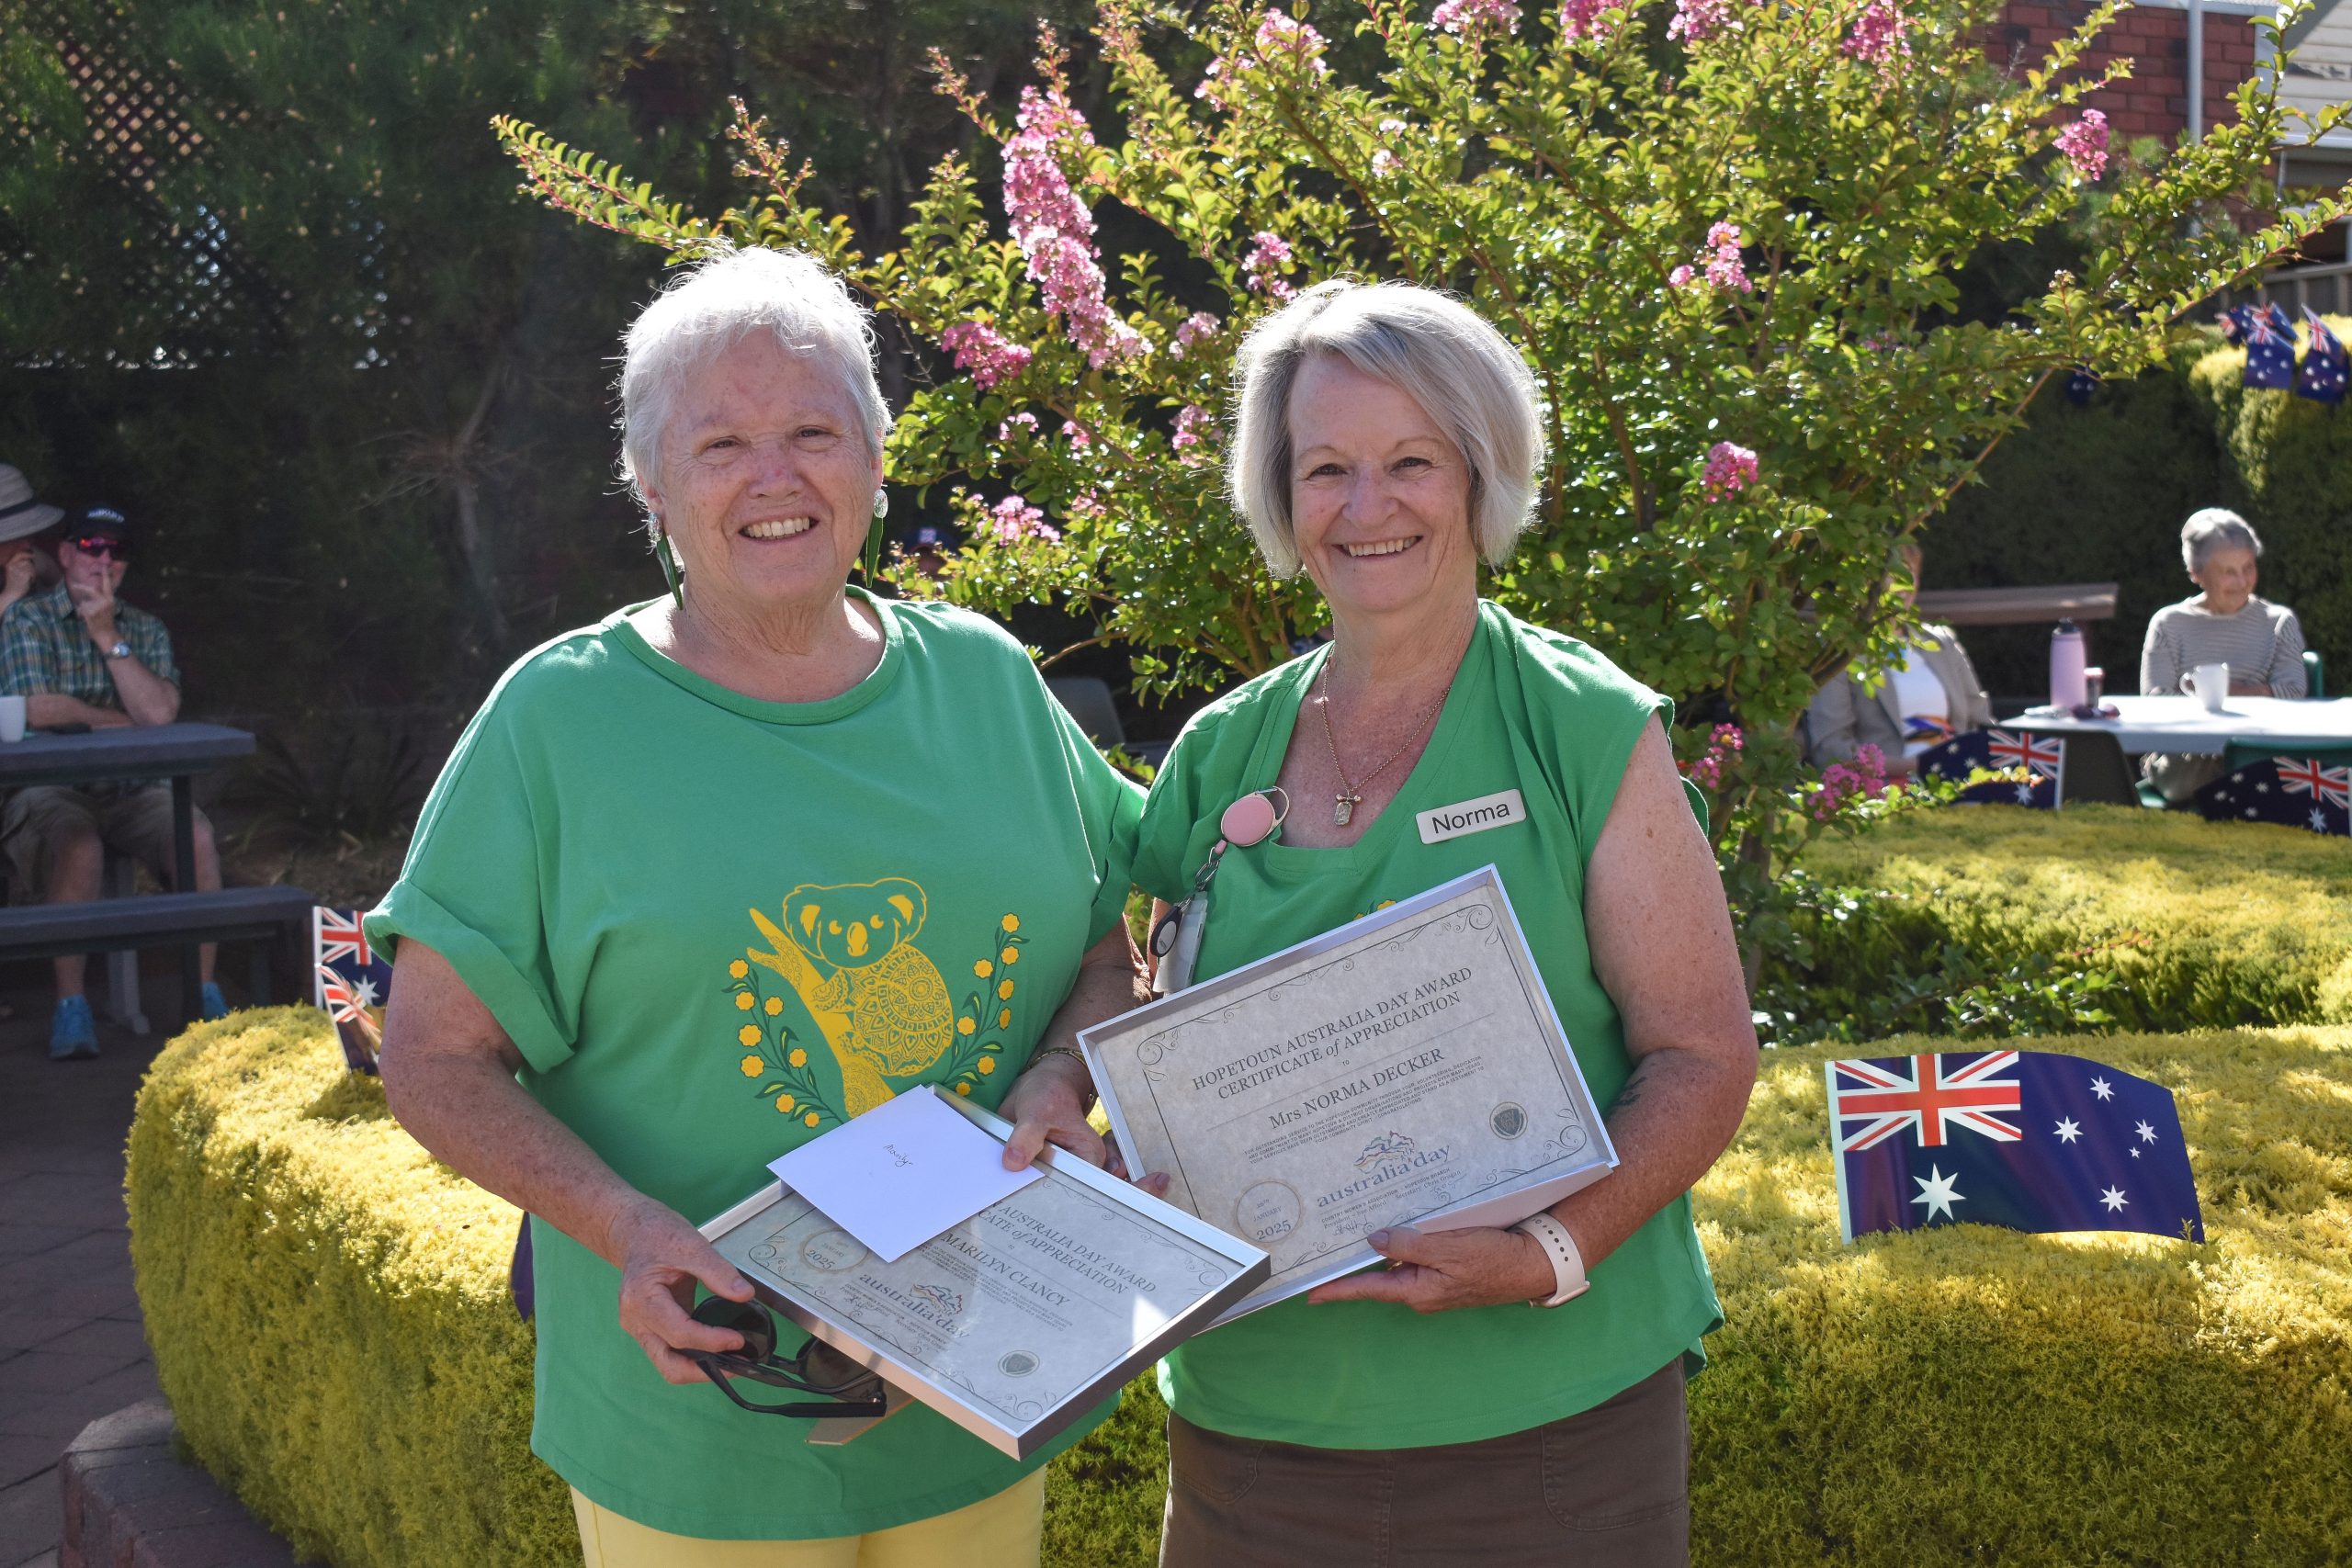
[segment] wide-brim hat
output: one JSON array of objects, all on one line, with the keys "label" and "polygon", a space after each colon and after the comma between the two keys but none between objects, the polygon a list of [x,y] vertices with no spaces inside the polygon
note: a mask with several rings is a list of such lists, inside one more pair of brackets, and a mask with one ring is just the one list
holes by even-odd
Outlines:
[{"label": "wide-brim hat", "polygon": [[30,484],[16,467],[0,463],[0,543],[24,538],[51,527],[65,515],[60,508],[35,501]]}]

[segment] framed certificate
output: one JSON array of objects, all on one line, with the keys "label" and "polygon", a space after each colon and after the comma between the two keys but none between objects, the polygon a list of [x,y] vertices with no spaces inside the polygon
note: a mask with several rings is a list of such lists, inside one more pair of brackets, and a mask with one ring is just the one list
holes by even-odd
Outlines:
[{"label": "framed certificate", "polygon": [[1272,1252],[1270,1278],[1224,1314],[1235,1317],[1377,1261],[1364,1236],[1391,1223],[1438,1230],[1512,1224],[1609,1174],[1617,1158],[1493,865],[1081,1032],[1080,1043],[1131,1169],[1168,1172],[1171,1202]]},{"label": "framed certificate", "polygon": [[[1049,1149],[1037,1162],[1045,1176],[888,1265],[789,1188],[773,1182],[700,1228],[715,1247],[752,1282],[760,1299],[814,1336],[1009,1456],[1024,1460],[1182,1339],[1204,1327],[1265,1279],[1267,1254],[1060,1151]],[[1001,1142],[1012,1125],[958,1097],[940,1096]]]}]

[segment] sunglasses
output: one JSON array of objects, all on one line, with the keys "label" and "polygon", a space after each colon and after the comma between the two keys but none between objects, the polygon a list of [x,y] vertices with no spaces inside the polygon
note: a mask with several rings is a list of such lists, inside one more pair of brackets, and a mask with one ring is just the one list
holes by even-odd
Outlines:
[{"label": "sunglasses", "polygon": [[80,553],[121,561],[128,561],[127,549],[121,541],[109,536],[94,535],[70,538],[66,540]]},{"label": "sunglasses", "polygon": [[[697,1322],[739,1333],[745,1342],[741,1350],[733,1353],[682,1349],[732,1402],[749,1412],[809,1418],[881,1416],[888,1411],[880,1376],[854,1364],[831,1347],[811,1337],[796,1357],[776,1356],[777,1329],[771,1313],[758,1302],[738,1303],[712,1295],[697,1304],[691,1314]],[[763,1404],[747,1400],[730,1385],[735,1377],[819,1397],[817,1402]]]}]

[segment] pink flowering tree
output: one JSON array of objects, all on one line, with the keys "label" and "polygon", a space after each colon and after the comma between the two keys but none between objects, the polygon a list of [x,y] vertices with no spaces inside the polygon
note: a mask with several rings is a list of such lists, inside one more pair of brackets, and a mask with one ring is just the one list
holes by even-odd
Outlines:
[{"label": "pink flowering tree", "polygon": [[[2076,62],[2120,8],[2101,5],[2032,69],[1996,73],[1982,54],[1996,0],[1330,0],[1308,12],[1216,1],[1184,36],[1133,0],[1103,0],[1096,32],[1118,118],[1091,126],[1070,106],[1064,51],[1048,38],[1012,122],[996,121],[944,60],[940,85],[970,111],[995,156],[943,161],[894,251],[864,253],[842,219],[810,203],[784,145],[747,118],[738,127],[750,195],[716,218],[689,215],[589,155],[502,121],[531,187],[562,209],[687,255],[717,240],[813,251],[936,358],[890,440],[893,479],[947,495],[969,540],[937,580],[903,582],[986,610],[1051,600],[1080,613],[1160,693],[1262,672],[1321,617],[1311,590],[1267,577],[1220,486],[1231,355],[1250,321],[1322,277],[1401,277],[1461,292],[1521,347],[1543,387],[1549,455],[1534,526],[1488,591],[1524,615],[1581,636],[1681,705],[1683,756],[1701,760],[1725,722],[1745,739],[1702,771],[1736,897],[1760,908],[1780,864],[1836,803],[1870,793],[1801,770],[1794,726],[1820,681],[1851,660],[1888,657],[1906,619],[1889,562],[2057,373],[2127,376],[2152,363],[2187,311],[2344,211],[2335,197],[2274,213],[2268,150],[2334,127],[2292,125],[2258,79],[2239,90],[2235,116],[2185,150],[2115,149],[2084,98],[2129,67],[2086,74]],[[2086,259],[1999,321],[1958,320],[1958,274],[1986,248],[2031,241],[2073,224]],[[1327,39],[1347,29],[1371,70],[1344,72]],[[1106,255],[1102,215],[1116,209],[1132,248]]]}]

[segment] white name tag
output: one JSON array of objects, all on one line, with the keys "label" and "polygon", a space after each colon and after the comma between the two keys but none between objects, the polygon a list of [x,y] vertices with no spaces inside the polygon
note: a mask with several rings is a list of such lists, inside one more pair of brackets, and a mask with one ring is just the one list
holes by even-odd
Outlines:
[{"label": "white name tag", "polygon": [[1416,819],[1422,842],[1434,844],[1463,836],[1525,821],[1527,813],[1521,791],[1512,789],[1418,813]]}]

